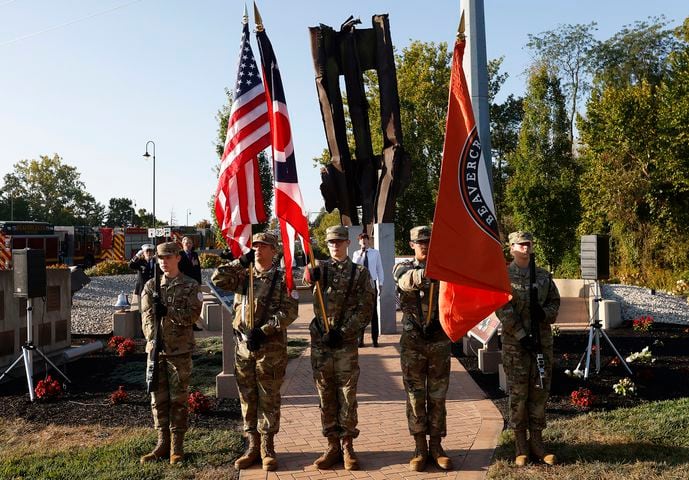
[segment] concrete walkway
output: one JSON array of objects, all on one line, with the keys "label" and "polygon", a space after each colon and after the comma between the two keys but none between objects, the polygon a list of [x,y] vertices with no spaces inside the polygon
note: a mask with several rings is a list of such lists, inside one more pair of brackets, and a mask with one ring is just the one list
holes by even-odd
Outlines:
[{"label": "concrete walkway", "polygon": [[[323,452],[327,443],[321,432],[318,397],[313,381],[310,363],[310,349],[306,350],[300,358],[290,361],[282,391],[282,408],[281,429],[275,440],[280,468],[275,472],[266,472],[257,467],[240,472],[240,479],[298,479],[359,478],[384,479],[427,478],[484,479],[500,433],[503,428],[503,418],[492,402],[484,397],[483,393],[457,360],[453,360],[447,404],[447,419],[448,435],[443,442],[444,448],[453,461],[456,470],[447,473],[433,466],[423,473],[410,472],[407,467],[414,448],[413,438],[408,433],[405,409],[405,395],[399,361],[399,335],[382,335],[379,340],[379,349],[369,346],[359,349],[359,359],[361,372],[358,385],[358,410],[360,435],[353,444],[363,467],[361,471],[347,472],[341,464],[330,470],[318,471],[311,463]],[[310,305],[300,304],[300,316],[290,329],[289,337],[309,339],[308,324],[312,315]],[[370,341],[368,328],[365,340]]]}]

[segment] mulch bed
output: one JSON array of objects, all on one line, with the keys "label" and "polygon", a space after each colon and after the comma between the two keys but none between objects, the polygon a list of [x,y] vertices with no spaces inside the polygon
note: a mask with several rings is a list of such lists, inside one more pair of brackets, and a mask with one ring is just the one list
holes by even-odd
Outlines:
[{"label": "mulch bed", "polygon": [[[105,350],[59,367],[72,381],[57,400],[30,402],[22,363],[12,371],[13,381],[0,385],[0,415],[4,418],[20,418],[38,424],[79,425],[98,424],[109,427],[127,426],[136,427],[152,427],[153,421],[150,406],[150,396],[145,392],[144,376],[146,356],[142,353],[137,353],[121,358],[111,351]],[[214,428],[229,429],[236,428],[241,418],[238,400],[220,400],[212,399],[214,403],[210,412],[190,415],[190,426],[200,428]],[[134,362],[134,370],[140,367],[141,379],[129,383],[110,378],[108,374],[124,362]],[[124,403],[112,405],[109,400],[110,396],[122,384],[129,397]],[[34,377],[35,383],[44,377],[44,371],[37,371]],[[59,375],[51,371],[51,377],[63,381]]]},{"label": "mulch bed", "polygon": [[[630,407],[644,402],[689,397],[689,328],[681,325],[655,323],[649,332],[634,331],[630,322],[619,329],[605,331],[623,358],[648,346],[655,359],[653,363],[630,363],[637,394],[633,396],[621,396],[613,392],[613,385],[629,375],[618,360],[605,339],[601,337],[601,371],[595,374],[595,355],[591,355],[591,371],[587,380],[566,375],[565,370],[574,371],[587,346],[588,331],[562,331],[554,340],[554,362],[552,387],[546,413],[549,420],[557,418],[571,418],[585,411],[610,410],[622,407]],[[458,359],[476,382],[502,413],[504,418],[508,417],[508,397],[498,388],[498,374],[484,374],[479,371],[476,357],[459,355]],[[571,393],[581,387],[589,389],[594,397],[591,409],[585,409],[572,403]]]}]

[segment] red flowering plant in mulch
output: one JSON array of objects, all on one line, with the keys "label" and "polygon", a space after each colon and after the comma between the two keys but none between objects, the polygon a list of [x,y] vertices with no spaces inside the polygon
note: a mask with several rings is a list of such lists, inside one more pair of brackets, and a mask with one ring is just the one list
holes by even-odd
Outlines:
[{"label": "red flowering plant in mulch", "polygon": [[108,347],[113,350],[117,352],[120,357],[124,357],[135,352],[136,350],[136,343],[132,339],[121,336],[112,336],[108,343]]},{"label": "red flowering plant in mulch", "polygon": [[590,389],[581,387],[571,393],[571,400],[574,405],[578,407],[584,409],[590,409],[595,401],[595,396]]},{"label": "red flowering plant in mulch", "polygon": [[113,349],[111,350],[116,350],[120,343],[122,343],[125,339],[125,337],[121,336],[112,336],[108,342],[108,348]]},{"label": "red flowering plant in mulch", "polygon": [[188,404],[188,409],[190,413],[202,414],[211,411],[211,400],[205,395],[199,391],[194,391],[189,395]]},{"label": "red flowering plant in mulch", "polygon": [[59,382],[51,377],[50,375],[47,375],[45,379],[39,381],[36,386],[34,391],[36,396],[39,400],[42,400],[46,401],[58,398],[62,392],[62,388]]},{"label": "red flowering plant in mulch", "polygon": [[114,405],[124,403],[128,397],[128,393],[124,390],[124,386],[120,385],[117,390],[110,394],[109,399],[111,404]]},{"label": "red flowering plant in mulch", "polygon": [[652,316],[641,316],[638,318],[634,319],[632,323],[634,331],[641,332],[647,332],[651,330],[653,326],[654,320]]},{"label": "red flowering plant in mulch", "polygon": [[123,341],[117,346],[117,352],[120,357],[124,357],[135,352],[136,350],[136,346],[135,342],[131,339],[128,338]]}]

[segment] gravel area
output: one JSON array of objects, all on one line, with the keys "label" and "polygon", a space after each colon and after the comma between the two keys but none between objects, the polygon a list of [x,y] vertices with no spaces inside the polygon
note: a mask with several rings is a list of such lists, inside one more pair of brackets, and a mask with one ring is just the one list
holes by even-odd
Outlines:
[{"label": "gravel area", "polygon": [[[91,277],[91,282],[75,294],[73,298],[71,328],[73,334],[106,334],[112,333],[112,314],[116,309],[112,306],[117,300],[119,293],[126,293],[130,301],[136,279],[136,274],[126,274],[128,275],[98,276]],[[205,269],[201,271],[204,283],[209,279],[214,269]]]},{"label": "gravel area", "polygon": [[678,296],[659,291],[654,294],[647,288],[624,285],[603,285],[602,290],[603,299],[615,300],[621,303],[622,321],[632,320],[641,316],[652,316],[655,322],[675,324],[689,325],[689,303],[686,297]]},{"label": "gravel area", "polygon": [[[112,306],[116,301],[119,293],[123,292],[131,296],[135,280],[135,274],[127,275],[92,277],[90,283],[74,295],[72,311],[72,334],[108,334],[112,332],[111,317],[114,310]],[[656,322],[689,325],[689,304],[686,298],[659,292],[653,294],[646,288],[623,285],[602,285],[602,298],[620,301],[623,321],[632,320],[643,315],[651,315]],[[204,282],[208,281],[214,270],[205,268],[202,272]]]}]

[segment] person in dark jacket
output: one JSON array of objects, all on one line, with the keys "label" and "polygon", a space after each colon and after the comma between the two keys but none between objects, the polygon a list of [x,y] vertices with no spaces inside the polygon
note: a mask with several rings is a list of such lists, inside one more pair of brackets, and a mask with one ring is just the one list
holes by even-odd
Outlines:
[{"label": "person in dark jacket", "polygon": [[183,249],[180,253],[180,257],[179,268],[182,273],[196,280],[200,284],[202,283],[200,262],[198,254],[194,250],[194,244],[192,239],[185,236],[182,240],[182,245]]},{"label": "person in dark jacket", "polygon": [[[189,237],[185,236],[182,240],[182,246],[183,248],[180,254],[179,270],[184,274],[196,280],[201,286],[202,280],[200,262],[198,254],[194,251],[194,245],[193,240]],[[193,331],[201,331],[202,329],[196,322],[193,326]]]},{"label": "person in dark jacket", "polygon": [[154,253],[156,248],[151,244],[144,244],[134,257],[130,260],[129,265],[130,269],[137,271],[137,277],[134,292],[137,296],[140,296],[145,284],[149,279],[153,278],[154,272],[153,268],[157,267],[156,266]]}]

